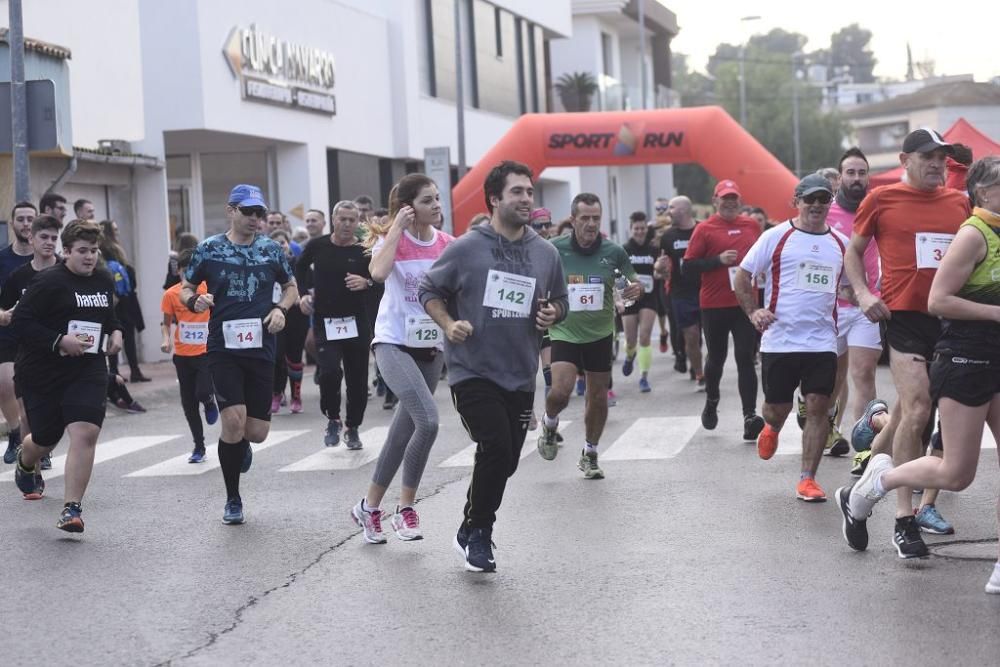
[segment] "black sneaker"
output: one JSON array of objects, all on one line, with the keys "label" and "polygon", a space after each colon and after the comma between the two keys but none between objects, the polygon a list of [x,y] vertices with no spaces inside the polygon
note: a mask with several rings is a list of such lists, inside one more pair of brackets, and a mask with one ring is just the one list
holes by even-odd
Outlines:
[{"label": "black sneaker", "polygon": [[72,533],[80,533],[84,532],[84,523],[81,516],[82,509],[79,503],[72,502],[65,505],[57,523],[57,528]]},{"label": "black sneaker", "polygon": [[705,406],[701,415],[701,420],[703,427],[707,430],[713,430],[717,427],[718,421],[718,416],[717,412],[718,400],[706,399]]},{"label": "black sneaker", "polygon": [[686,355],[682,354],[678,354],[675,358],[674,369],[677,372],[682,374],[687,372],[687,360]]},{"label": "black sneaker", "polygon": [[337,446],[340,442],[341,423],[340,420],[328,420],[328,424],[324,436],[324,445],[327,447],[332,447]]},{"label": "black sneaker", "polygon": [[465,551],[465,569],[472,572],[495,572],[496,566],[492,549],[491,529],[473,528],[469,533],[468,540]]},{"label": "black sneaker", "polygon": [[51,470],[52,466],[51,456],[47,454],[40,459],[39,466],[41,470]]},{"label": "black sneaker", "polygon": [[453,546],[460,555],[464,561],[466,557],[466,548],[468,544],[470,530],[466,525],[465,521],[463,521],[455,536],[453,542]]},{"label": "black sneaker", "polygon": [[44,494],[45,484],[38,467],[32,470],[22,467],[21,461],[16,458],[15,461],[15,475],[14,473],[15,484],[22,493],[25,499],[30,500],[37,500],[42,498]]},{"label": "black sneaker", "polygon": [[834,494],[843,517],[842,532],[846,542],[850,548],[856,551],[866,551],[869,539],[866,523],[867,518],[859,520],[854,518],[850,512],[849,501],[851,491],[854,483],[838,488]]},{"label": "black sneaker", "polygon": [[387,391],[383,405],[383,410],[393,410],[398,402],[398,398],[393,394]]},{"label": "black sneaker", "polygon": [[746,441],[756,441],[758,437],[763,429],[765,424],[764,420],[761,416],[754,414],[744,416],[744,424],[743,439]]},{"label": "black sneaker", "polygon": [[344,437],[344,441],[348,450],[359,450],[363,448],[362,440],[360,440],[359,433],[357,428],[347,428]]},{"label": "black sneaker", "polygon": [[8,442],[6,450],[3,457],[3,462],[6,464],[12,464],[16,462],[17,450],[21,443],[19,429],[12,429],[8,435]]},{"label": "black sneaker", "polygon": [[921,536],[919,528],[913,515],[896,519],[894,532],[893,543],[900,558],[904,559],[928,557],[929,551]]}]

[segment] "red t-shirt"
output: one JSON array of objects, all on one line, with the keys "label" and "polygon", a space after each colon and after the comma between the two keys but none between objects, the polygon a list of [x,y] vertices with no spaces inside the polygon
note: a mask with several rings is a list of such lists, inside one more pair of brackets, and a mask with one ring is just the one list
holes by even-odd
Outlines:
[{"label": "red t-shirt", "polygon": [[685,261],[715,257],[728,250],[737,250],[736,262],[727,266],[720,266],[702,273],[699,300],[701,309],[733,307],[739,305],[734,292],[731,274],[738,270],[739,264],[761,233],[760,227],[757,221],[749,217],[741,216],[730,222],[715,214],[695,227],[684,256]]},{"label": "red t-shirt", "polygon": [[941,258],[959,227],[971,214],[968,198],[964,193],[944,187],[929,192],[917,189],[901,182],[873,189],[860,204],[854,223],[854,234],[874,238],[878,245],[882,268],[882,298],[890,311],[916,311],[926,314],[929,290]]}]

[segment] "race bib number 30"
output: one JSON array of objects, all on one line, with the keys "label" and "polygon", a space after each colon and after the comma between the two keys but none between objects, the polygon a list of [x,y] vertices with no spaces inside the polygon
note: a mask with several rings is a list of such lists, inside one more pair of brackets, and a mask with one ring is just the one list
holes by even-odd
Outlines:
[{"label": "race bib number 30", "polygon": [[102,324],[88,321],[69,320],[67,328],[67,335],[75,337],[88,345],[84,352],[88,354],[96,354],[100,351],[100,347],[102,330]]},{"label": "race bib number 30", "polygon": [[799,266],[796,281],[797,288],[802,290],[825,293],[834,293],[836,289],[836,279],[834,267],[816,262],[801,262]]},{"label": "race bib number 30", "polygon": [[937,269],[954,236],[953,234],[935,233],[918,233],[915,238],[916,262],[918,269],[932,268]]},{"label": "race bib number 30", "polygon": [[431,317],[408,317],[406,324],[406,343],[407,347],[419,348],[427,348],[434,347],[443,342],[443,333]]},{"label": "race bib number 30", "polygon": [[260,318],[249,318],[245,319],[229,320],[223,322],[223,332],[226,349],[247,349],[262,348],[263,337],[262,322]]},{"label": "race bib number 30", "polygon": [[356,338],[358,335],[358,330],[356,320],[354,316],[340,318],[324,318],[324,324],[326,339],[329,341]]},{"label": "race bib number 30", "polygon": [[178,337],[180,342],[185,344],[202,345],[207,342],[208,332],[208,322],[180,322],[178,328]]},{"label": "race bib number 30", "polygon": [[530,314],[535,290],[536,278],[495,270],[489,270],[483,300],[483,306],[512,311],[526,316]]},{"label": "race bib number 30", "polygon": [[604,284],[568,284],[569,302],[569,310],[573,312],[588,311],[599,311],[603,310],[604,304]]}]

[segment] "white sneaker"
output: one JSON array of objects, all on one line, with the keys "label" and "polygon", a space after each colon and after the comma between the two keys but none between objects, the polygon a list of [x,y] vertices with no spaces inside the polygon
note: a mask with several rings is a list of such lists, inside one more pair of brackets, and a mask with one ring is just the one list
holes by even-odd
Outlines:
[{"label": "white sneaker", "polygon": [[381,523],[383,512],[379,509],[375,509],[368,511],[363,509],[363,500],[357,503],[351,510],[351,515],[356,524],[364,529],[364,538],[368,543],[375,544],[382,544],[386,543],[386,538],[382,530]]},{"label": "white sneaker", "polygon": [[992,575],[985,587],[985,592],[988,594],[1000,594],[1000,562],[994,568]]},{"label": "white sneaker", "polygon": [[885,496],[876,492],[874,483],[875,477],[893,468],[892,459],[888,454],[877,454],[871,458],[867,467],[858,481],[853,485],[848,502],[851,515],[856,520],[864,520],[869,517],[875,504]]},{"label": "white sneaker", "polygon": [[391,525],[396,535],[400,540],[407,541],[421,540],[423,537],[419,525],[419,517],[412,507],[401,507],[397,504],[395,512],[391,518]]}]

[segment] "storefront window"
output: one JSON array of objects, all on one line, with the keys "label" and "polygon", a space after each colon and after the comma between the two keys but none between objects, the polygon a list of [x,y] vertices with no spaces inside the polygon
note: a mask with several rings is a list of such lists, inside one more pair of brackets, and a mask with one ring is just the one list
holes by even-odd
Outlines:
[{"label": "storefront window", "polygon": [[204,232],[206,237],[225,232],[228,226],[225,214],[227,199],[231,190],[236,184],[245,183],[256,185],[262,189],[265,199],[270,201],[271,197],[268,185],[268,155],[265,151],[255,152],[223,153],[204,153],[200,155],[200,162],[202,178],[202,194],[204,205]]}]

